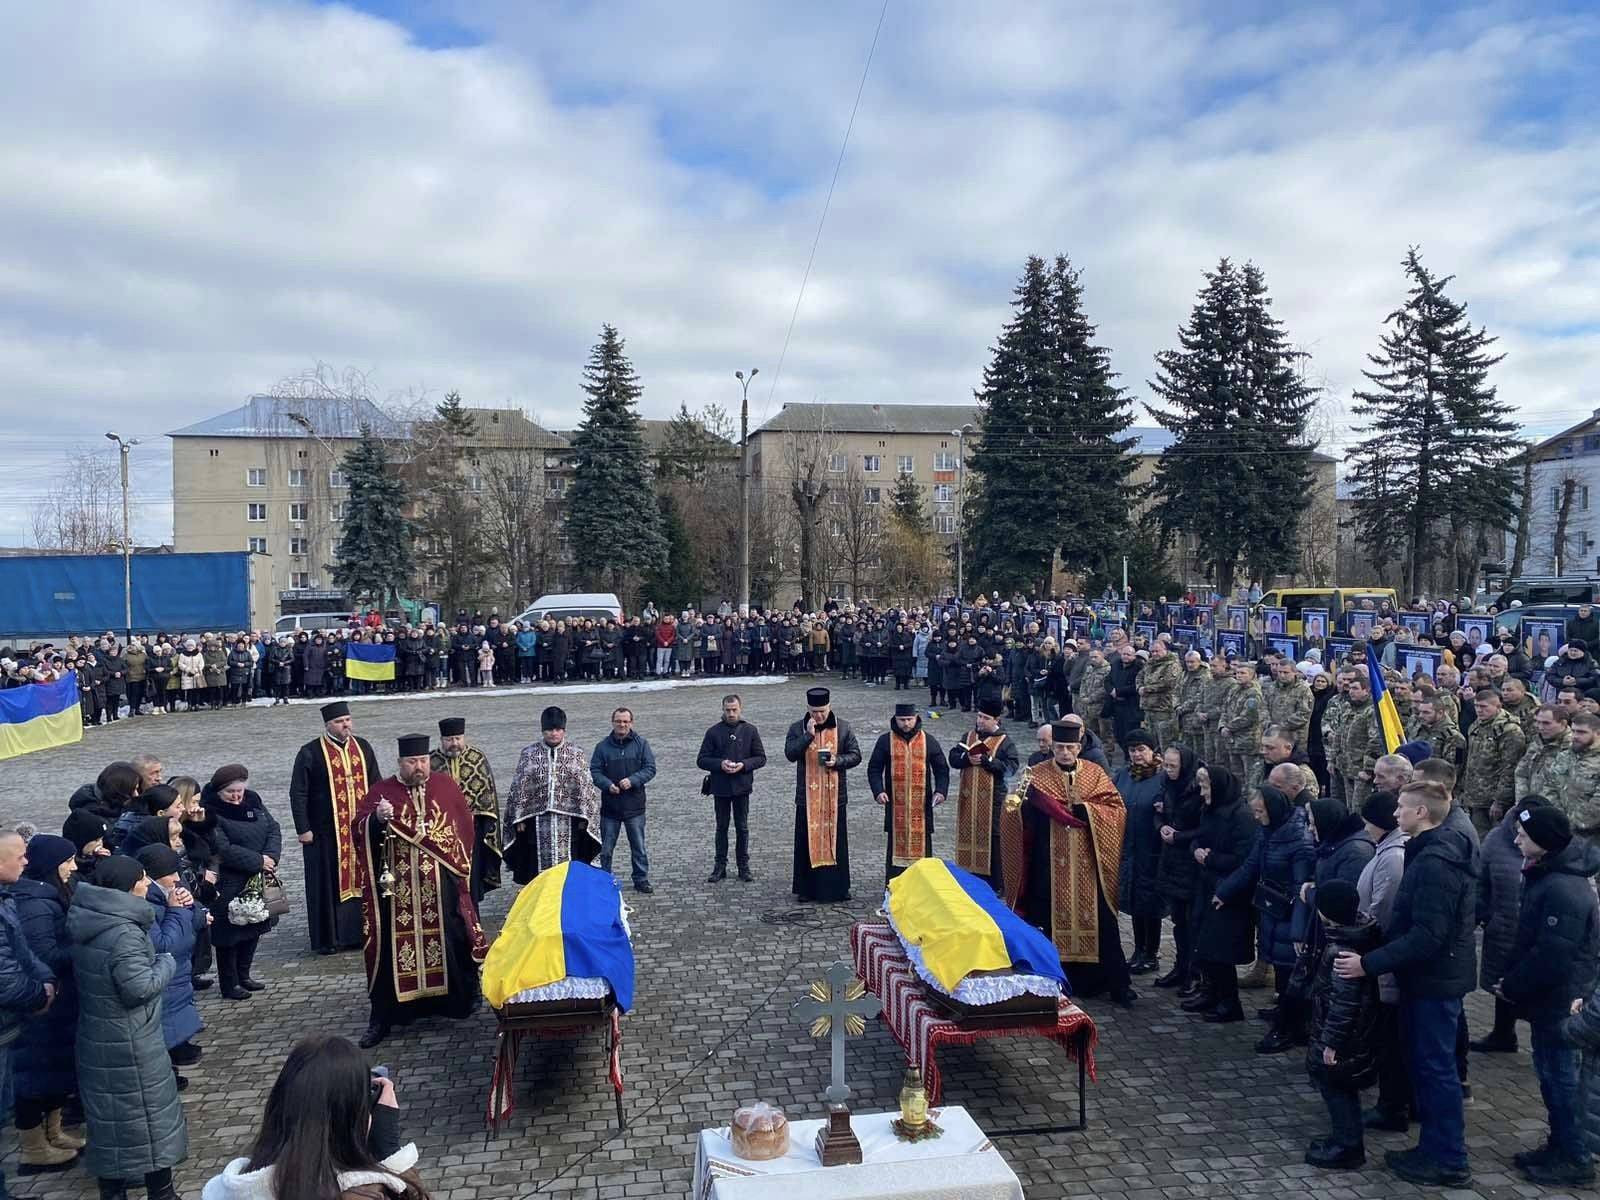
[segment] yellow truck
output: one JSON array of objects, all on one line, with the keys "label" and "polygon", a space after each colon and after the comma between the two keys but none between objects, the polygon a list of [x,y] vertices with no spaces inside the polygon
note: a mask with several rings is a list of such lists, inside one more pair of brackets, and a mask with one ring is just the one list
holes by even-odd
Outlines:
[{"label": "yellow truck", "polygon": [[1371,601],[1372,607],[1377,608],[1386,599],[1394,609],[1399,607],[1394,589],[1381,587],[1312,587],[1276,589],[1264,594],[1260,603],[1264,607],[1280,607],[1286,610],[1286,634],[1299,638],[1306,636],[1301,612],[1307,608],[1328,610],[1329,627],[1321,636],[1337,633],[1341,616],[1347,609],[1361,607],[1362,601]]}]

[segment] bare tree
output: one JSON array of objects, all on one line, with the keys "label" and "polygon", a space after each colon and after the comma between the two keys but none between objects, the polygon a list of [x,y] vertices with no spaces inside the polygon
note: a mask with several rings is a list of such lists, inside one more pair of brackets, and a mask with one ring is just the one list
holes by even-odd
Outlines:
[{"label": "bare tree", "polygon": [[880,568],[884,541],[883,499],[881,486],[866,484],[858,467],[852,461],[841,485],[833,490],[827,516],[827,527],[830,555],[849,575],[852,599],[858,602],[864,598],[862,584],[864,576]]},{"label": "bare tree", "polygon": [[820,405],[815,411],[819,414],[815,428],[786,432],[784,446],[786,475],[797,521],[800,591],[803,606],[809,610],[818,607],[823,580],[819,574],[818,531],[821,520],[819,510],[833,486],[827,476],[831,457],[839,452],[837,440],[830,435]]},{"label": "bare tree", "polygon": [[1522,457],[1522,464],[1519,505],[1512,560],[1509,571],[1510,578],[1516,578],[1521,575],[1529,552],[1532,510],[1534,501],[1533,490],[1533,457],[1530,448],[1525,447]]},{"label": "bare tree", "polygon": [[1303,514],[1299,545],[1298,575],[1303,582],[1311,584],[1328,584],[1334,582],[1337,564],[1338,518],[1334,497],[1330,492],[1318,491]]},{"label": "bare tree", "polygon": [[1550,574],[1560,574],[1570,569],[1570,563],[1586,559],[1587,530],[1573,530],[1574,519],[1588,508],[1588,488],[1582,474],[1571,464],[1561,463],[1558,471],[1546,473],[1538,485],[1531,502],[1530,533],[1530,558],[1533,563],[1548,561]]},{"label": "bare tree", "polygon": [[544,448],[529,446],[516,446],[496,451],[485,458],[481,501],[484,542],[490,559],[499,564],[509,595],[509,603],[516,612],[543,592],[547,555],[559,549],[547,511],[544,477]]},{"label": "bare tree", "polygon": [[103,453],[77,452],[65,456],[55,478],[40,501],[34,504],[30,513],[34,542],[38,548],[83,553],[101,553],[114,544],[120,547],[122,528],[120,470],[116,456]]}]

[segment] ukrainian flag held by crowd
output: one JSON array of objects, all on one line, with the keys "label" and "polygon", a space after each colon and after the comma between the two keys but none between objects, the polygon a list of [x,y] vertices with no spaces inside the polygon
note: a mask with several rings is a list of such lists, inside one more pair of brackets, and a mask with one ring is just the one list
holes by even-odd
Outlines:
[{"label": "ukrainian flag held by crowd", "polygon": [[368,643],[351,641],[346,647],[345,674],[347,678],[370,681],[391,681],[395,679],[396,648],[393,643]]},{"label": "ukrainian flag held by crowd", "polygon": [[1383,733],[1387,753],[1394,753],[1405,740],[1404,728],[1393,698],[1386,688],[1382,666],[1370,642],[1366,648],[1370,690],[1375,714]]},{"label": "ukrainian flag held by crowd", "polygon": [[33,683],[0,691],[0,760],[47,748],[82,741],[83,729],[76,672],[68,672],[53,683]]}]

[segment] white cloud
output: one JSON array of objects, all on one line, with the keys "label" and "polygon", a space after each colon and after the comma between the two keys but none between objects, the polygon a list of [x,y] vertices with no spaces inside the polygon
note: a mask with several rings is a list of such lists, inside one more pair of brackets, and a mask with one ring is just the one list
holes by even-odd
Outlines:
[{"label": "white cloud", "polygon": [[[558,426],[576,419],[580,369],[601,321],[620,326],[645,384],[648,414],[738,397],[731,370],[754,363],[771,379],[877,9],[858,5],[556,6],[461,0],[451,11],[486,34],[479,48],[427,51],[391,23],[344,9],[233,1],[129,5],[101,2],[28,7],[0,45],[0,103],[13,118],[0,151],[0,418],[33,437],[31,459],[114,425],[148,436],[210,414],[318,360],[372,369],[383,388],[458,388],[474,403],[517,402]],[[1600,261],[1593,243],[1600,138],[1552,99],[1595,96],[1580,70],[1600,46],[1595,22],[1487,9],[1409,26],[1374,8],[1337,15],[1321,9],[1219,28],[1195,6],[1150,4],[1119,12],[893,2],[776,399],[961,401],[977,383],[1024,254],[1066,251],[1083,270],[1091,313],[1136,395],[1188,309],[1203,270],[1224,254],[1261,263],[1292,334],[1315,353],[1315,368],[1346,400],[1386,313],[1401,299],[1400,257],[1414,241],[1509,353],[1495,380],[1531,428],[1559,428],[1596,405],[1586,385],[1600,367]],[[0,542],[20,537],[31,481],[0,490]]]}]

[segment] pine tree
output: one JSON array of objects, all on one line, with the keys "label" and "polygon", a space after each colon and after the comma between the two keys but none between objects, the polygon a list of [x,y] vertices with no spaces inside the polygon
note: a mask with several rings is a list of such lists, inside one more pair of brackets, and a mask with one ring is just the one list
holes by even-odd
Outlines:
[{"label": "pine tree", "polygon": [[969,461],[969,494],[962,502],[964,528],[957,532],[968,548],[969,578],[997,592],[1031,591],[1049,577],[1053,555],[1053,526],[1042,523],[1049,517],[1041,508],[1041,497],[1050,494],[1053,465],[1042,450],[1049,431],[1043,418],[1044,398],[1052,393],[1050,285],[1043,260],[1031,255],[1013,295],[1013,315],[1003,328],[984,373],[983,385],[975,394],[979,406],[978,435]]},{"label": "pine tree", "polygon": [[387,447],[363,425],[359,443],[345,455],[341,465],[350,492],[341,538],[334,554],[333,581],[353,599],[369,597],[382,607],[401,590],[412,571],[412,528],[404,513],[409,498],[401,477],[390,469]]},{"label": "pine tree", "polygon": [[1187,323],[1179,329],[1179,348],[1157,354],[1157,374],[1149,386],[1166,407],[1146,406],[1154,419],[1173,435],[1173,443],[1160,457],[1150,489],[1154,502],[1148,515],[1166,541],[1176,534],[1193,535],[1220,591],[1230,592],[1241,559],[1264,574],[1289,568],[1296,558],[1302,513],[1309,502],[1309,454],[1305,428],[1316,398],[1300,367],[1307,355],[1291,347],[1281,323],[1271,316],[1264,278],[1251,264],[1239,271],[1225,258],[1207,276]]},{"label": "pine tree", "polygon": [[677,503],[672,494],[662,493],[656,497],[668,547],[664,568],[658,571],[652,569],[643,576],[642,593],[656,602],[663,611],[675,612],[691,606],[698,606],[702,600],[702,576],[695,549]]},{"label": "pine tree", "polygon": [[1368,422],[1357,430],[1366,436],[1349,454],[1357,536],[1374,563],[1402,562],[1406,595],[1416,594],[1424,565],[1440,553],[1449,530],[1471,521],[1502,529],[1516,520],[1514,455],[1518,452],[1511,406],[1499,402],[1487,374],[1504,356],[1490,351],[1496,340],[1468,322],[1466,307],[1444,294],[1454,276],[1436,277],[1423,265],[1416,247],[1409,248],[1403,267],[1410,284],[1406,303],[1387,317],[1378,353],[1368,355],[1372,368],[1363,372],[1373,388],[1354,392],[1353,413]]},{"label": "pine tree", "polygon": [[575,470],[568,496],[567,529],[578,575],[592,585],[611,585],[612,590],[628,592],[643,573],[667,569],[667,542],[651,476],[650,462],[636,408],[642,389],[624,352],[624,343],[615,328],[606,323],[585,370],[584,418],[572,440],[571,455]]},{"label": "pine tree", "polygon": [[925,530],[930,526],[924,504],[923,489],[914,477],[908,474],[900,474],[897,479],[891,499],[891,514],[893,520],[910,529]]},{"label": "pine tree", "polygon": [[477,433],[477,421],[464,406],[460,394],[452,390],[435,408],[433,417],[417,423],[412,433],[415,449],[409,473],[416,509],[415,527],[423,566],[442,572],[444,582],[436,597],[442,612],[453,613],[466,604],[480,584],[490,559],[483,531],[482,511],[463,466],[469,444]]}]

